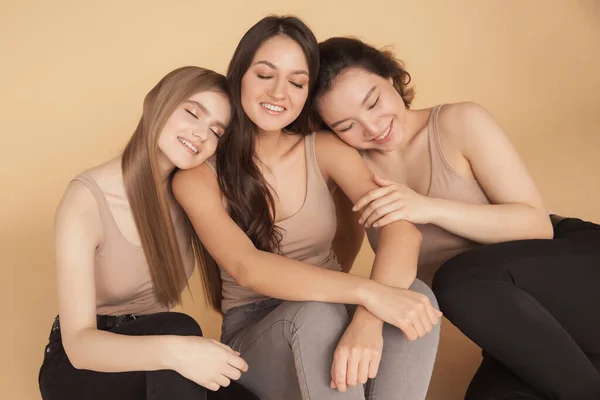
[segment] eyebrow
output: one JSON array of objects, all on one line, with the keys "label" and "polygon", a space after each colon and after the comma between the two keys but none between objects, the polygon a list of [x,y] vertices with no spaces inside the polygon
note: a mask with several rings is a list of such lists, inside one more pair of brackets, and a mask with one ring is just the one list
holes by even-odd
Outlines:
[{"label": "eyebrow", "polygon": [[[207,115],[210,117],[211,115],[210,111],[203,105],[200,103],[194,100],[186,100],[187,103],[190,103],[196,106],[200,109]],[[226,129],[226,127],[222,122],[218,121],[217,120],[217,125],[218,125],[224,129]]]},{"label": "eyebrow", "polygon": [[[363,100],[361,104],[361,106],[365,104],[369,98],[373,93],[376,89],[376,86],[373,86],[366,95]],[[348,118],[341,120],[334,123],[330,126],[332,129],[345,122],[349,120],[351,118]]]},{"label": "eyebrow", "polygon": [[[272,63],[266,60],[260,60],[253,64],[253,65],[262,64],[266,65],[271,68],[277,70],[279,69]],[[291,72],[293,73],[291,74],[303,74],[309,76],[309,73],[305,70],[296,70]]]}]

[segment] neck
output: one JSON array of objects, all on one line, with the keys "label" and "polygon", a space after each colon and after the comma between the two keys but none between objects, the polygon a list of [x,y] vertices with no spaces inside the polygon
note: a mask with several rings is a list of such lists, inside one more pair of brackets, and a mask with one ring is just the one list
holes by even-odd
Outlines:
[{"label": "neck", "polygon": [[168,178],[175,168],[175,165],[161,152],[159,152],[158,157],[158,163],[159,172],[161,180],[165,186],[167,189],[170,183]]},{"label": "neck", "polygon": [[256,137],[255,152],[258,158],[263,162],[267,162],[277,156],[282,143],[282,139],[285,134],[282,130],[274,131],[265,131],[259,130]]},{"label": "neck", "polygon": [[403,156],[410,150],[411,146],[414,142],[415,137],[426,127],[429,119],[429,110],[405,110],[405,120],[403,129],[404,133],[401,141],[393,152],[395,154]]}]

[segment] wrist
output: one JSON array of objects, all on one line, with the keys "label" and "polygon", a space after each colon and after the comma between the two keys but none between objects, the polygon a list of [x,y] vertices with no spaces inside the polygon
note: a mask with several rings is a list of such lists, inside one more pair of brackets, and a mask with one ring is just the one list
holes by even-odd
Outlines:
[{"label": "wrist", "polygon": [[352,323],[359,323],[362,325],[371,325],[376,326],[383,327],[383,321],[378,318],[370,312],[365,308],[359,305],[356,309],[352,319]]},{"label": "wrist", "polygon": [[428,201],[430,202],[431,216],[430,224],[439,225],[439,223],[443,217],[443,209],[444,203],[443,199],[434,198],[428,197]]},{"label": "wrist", "polygon": [[178,359],[178,355],[182,352],[185,347],[185,343],[184,337],[175,335],[164,336],[164,345],[159,347],[159,363],[162,369],[177,370]]},{"label": "wrist", "polygon": [[368,310],[370,309],[373,303],[375,295],[377,288],[380,284],[370,279],[362,278],[362,282],[357,288],[356,295],[357,299],[355,303],[356,305],[361,306]]}]

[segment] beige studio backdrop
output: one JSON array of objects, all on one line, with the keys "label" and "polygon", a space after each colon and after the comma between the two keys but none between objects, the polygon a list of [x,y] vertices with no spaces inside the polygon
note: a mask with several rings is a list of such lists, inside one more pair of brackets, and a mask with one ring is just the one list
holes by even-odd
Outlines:
[{"label": "beige studio backdrop", "polygon": [[[336,35],[355,35],[378,45],[393,45],[411,73],[417,90],[415,107],[466,100],[477,101],[492,111],[508,133],[535,178],[549,208],[558,213],[600,220],[599,152],[600,148],[600,1],[497,0],[411,1],[308,0],[283,2],[255,1],[144,0],[114,1],[0,1],[0,115],[1,120],[0,219],[0,304],[3,309],[0,326],[0,399],[38,400],[37,374],[52,318],[57,312],[53,264],[53,213],[67,184],[76,173],[115,156],[121,150],[137,124],[144,95],[165,73],[179,66],[197,64],[223,72],[239,39],[250,26],[268,13],[291,13],[302,17],[320,40]],[[442,344],[429,399],[460,399],[479,359],[478,349],[445,322]],[[198,275],[191,284],[194,300],[186,295],[183,310],[197,318],[208,336],[219,337],[220,317],[205,307]],[[367,275],[373,255],[365,246],[353,272]]]}]

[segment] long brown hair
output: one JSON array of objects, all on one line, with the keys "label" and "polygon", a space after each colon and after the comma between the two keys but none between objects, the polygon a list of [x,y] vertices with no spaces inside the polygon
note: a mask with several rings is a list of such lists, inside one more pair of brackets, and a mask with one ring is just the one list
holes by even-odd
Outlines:
[{"label": "long brown hair", "polygon": [[[295,41],[301,48],[306,58],[309,68],[309,97],[315,84],[319,63],[317,40],[311,30],[299,18],[288,16],[267,16],[249,29],[238,44],[228,68],[227,79],[232,107],[232,116],[231,121],[217,147],[217,168],[219,184],[228,204],[228,212],[232,218],[251,240],[258,250],[278,252],[281,235],[275,225],[274,202],[268,186],[255,161],[255,146],[256,126],[244,112],[241,101],[241,81],[249,68],[256,52],[265,41],[277,35],[284,35]],[[307,100],[298,118],[287,127],[287,131],[304,134],[309,133],[308,127],[310,108]]]},{"label": "long brown hair", "polygon": [[[227,93],[225,77],[215,72],[203,68],[190,66],[177,69],[166,75],[145,97],[142,116],[134,133],[123,152],[122,161],[122,170],[125,188],[152,280],[156,296],[161,303],[168,307],[181,303],[181,291],[188,283],[169,208],[167,188],[161,178],[158,163],[158,140],[165,123],[180,104],[196,93],[207,91],[216,91]],[[199,241],[194,239],[195,233],[191,233],[195,253],[200,255]],[[205,269],[203,260],[197,258],[201,268]]]}]

